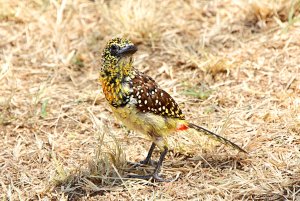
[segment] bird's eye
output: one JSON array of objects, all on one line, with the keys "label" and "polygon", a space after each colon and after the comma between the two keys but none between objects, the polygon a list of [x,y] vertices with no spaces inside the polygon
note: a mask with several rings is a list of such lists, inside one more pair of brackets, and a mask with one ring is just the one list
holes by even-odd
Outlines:
[{"label": "bird's eye", "polygon": [[119,47],[117,45],[113,44],[114,45],[111,45],[110,51],[112,55],[116,56],[117,54],[118,49],[119,51]]}]

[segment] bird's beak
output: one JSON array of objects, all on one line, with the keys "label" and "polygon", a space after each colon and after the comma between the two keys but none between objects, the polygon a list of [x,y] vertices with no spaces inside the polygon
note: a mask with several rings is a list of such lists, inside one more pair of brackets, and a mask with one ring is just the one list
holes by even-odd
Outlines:
[{"label": "bird's beak", "polygon": [[133,45],[127,45],[119,50],[118,53],[119,56],[126,56],[134,54],[137,50],[138,50],[136,46],[132,44]]}]

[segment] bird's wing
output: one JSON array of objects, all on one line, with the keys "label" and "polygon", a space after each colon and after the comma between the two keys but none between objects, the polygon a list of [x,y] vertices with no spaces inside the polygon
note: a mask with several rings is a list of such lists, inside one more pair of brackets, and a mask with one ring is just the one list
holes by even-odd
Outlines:
[{"label": "bird's wing", "polygon": [[133,87],[133,91],[132,95],[136,100],[136,108],[141,112],[149,112],[167,117],[178,118],[184,120],[185,118],[181,110],[178,105],[172,97],[165,91],[160,88],[152,78],[138,71],[132,81]]}]

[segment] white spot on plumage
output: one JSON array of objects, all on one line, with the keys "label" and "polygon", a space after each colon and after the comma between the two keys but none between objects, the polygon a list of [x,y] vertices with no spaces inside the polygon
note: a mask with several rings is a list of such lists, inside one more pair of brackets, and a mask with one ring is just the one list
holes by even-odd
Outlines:
[{"label": "white spot on plumage", "polygon": [[145,105],[147,104],[147,100],[144,101]]},{"label": "white spot on plumage", "polygon": [[123,79],[127,82],[131,80],[132,79],[128,76],[127,76]]}]

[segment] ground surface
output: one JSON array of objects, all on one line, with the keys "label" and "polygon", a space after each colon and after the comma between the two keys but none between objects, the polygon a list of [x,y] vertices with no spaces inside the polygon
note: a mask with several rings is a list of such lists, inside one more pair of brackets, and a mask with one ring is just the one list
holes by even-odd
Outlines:
[{"label": "ground surface", "polygon": [[[67,1],[42,0],[22,1],[0,0],[0,148],[0,194],[3,200],[174,200],[300,200],[300,38],[299,1],[250,1],[171,1],[89,1],[85,0]],[[128,131],[113,118],[98,84],[98,73],[101,63],[101,51],[106,41],[115,36],[126,36],[138,45],[139,50],[136,55],[135,66],[150,75],[180,103],[187,118],[230,139],[248,151],[248,155],[238,153],[230,148],[210,143],[197,135],[178,134],[170,139],[172,150],[165,161],[162,173],[165,177],[180,176],[174,183],[155,183],[123,178],[130,172],[141,172],[152,167],[133,169],[125,161],[139,161],[146,155],[150,143],[140,136]]]}]

